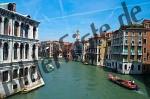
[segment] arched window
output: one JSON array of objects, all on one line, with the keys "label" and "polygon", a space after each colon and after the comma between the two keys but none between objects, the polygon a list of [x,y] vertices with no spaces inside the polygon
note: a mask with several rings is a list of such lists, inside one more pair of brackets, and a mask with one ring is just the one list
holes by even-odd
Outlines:
[{"label": "arched window", "polygon": [[26,66],[24,75],[27,76],[28,74],[28,68]]},{"label": "arched window", "polygon": [[4,20],[4,34],[7,35],[10,33],[9,26],[9,21],[6,17]]},{"label": "arched window", "polygon": [[32,58],[35,59],[35,53],[36,45],[34,43],[32,50]]},{"label": "arched window", "polygon": [[29,25],[26,25],[25,28],[25,37],[28,38],[28,35]]},{"label": "arched window", "polygon": [[24,25],[25,24],[21,23],[20,33],[20,37],[24,37],[24,31],[25,33],[24,29]]},{"label": "arched window", "polygon": [[29,52],[29,44],[26,44],[25,47],[25,59],[29,59],[28,58],[29,54],[28,56]]},{"label": "arched window", "polygon": [[17,54],[18,56],[17,52],[19,45],[20,44],[16,43],[14,45],[14,59],[17,59],[18,58]]},{"label": "arched window", "polygon": [[8,58],[8,43],[4,43],[3,52],[3,60],[7,60]]},{"label": "arched window", "polygon": [[15,20],[14,29],[14,36],[19,36],[18,32],[19,33],[18,31],[19,27],[19,23],[16,21]]},{"label": "arched window", "polygon": [[127,70],[127,65],[125,63],[125,70]]},{"label": "arched window", "polygon": [[21,43],[20,48],[20,59],[23,59],[24,53],[24,45],[25,44]]},{"label": "arched window", "polygon": [[35,39],[36,35],[36,27],[34,27],[33,30],[33,39]]}]

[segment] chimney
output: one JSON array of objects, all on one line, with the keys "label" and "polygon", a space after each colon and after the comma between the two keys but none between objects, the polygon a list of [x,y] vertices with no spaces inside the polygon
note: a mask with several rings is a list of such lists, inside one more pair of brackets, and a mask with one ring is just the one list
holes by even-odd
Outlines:
[{"label": "chimney", "polygon": [[16,12],[16,4],[14,3],[9,3],[8,6],[8,10]]}]

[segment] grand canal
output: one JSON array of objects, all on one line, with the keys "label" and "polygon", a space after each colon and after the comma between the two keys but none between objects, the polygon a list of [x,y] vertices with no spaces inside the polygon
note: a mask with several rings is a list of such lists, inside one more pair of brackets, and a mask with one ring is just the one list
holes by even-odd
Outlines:
[{"label": "grand canal", "polygon": [[150,99],[150,77],[136,76],[123,75],[117,74],[119,76],[126,79],[130,79],[135,81],[140,87],[140,91],[131,91],[114,84],[107,79],[107,75],[110,71],[106,69],[93,66],[89,65],[83,65],[82,63],[78,62],[69,62],[67,63],[62,61],[61,63],[61,67],[58,69],[56,69],[50,73],[44,73],[42,69],[41,70],[45,82],[45,86],[26,94],[17,94],[13,96],[8,97],[8,99]]}]

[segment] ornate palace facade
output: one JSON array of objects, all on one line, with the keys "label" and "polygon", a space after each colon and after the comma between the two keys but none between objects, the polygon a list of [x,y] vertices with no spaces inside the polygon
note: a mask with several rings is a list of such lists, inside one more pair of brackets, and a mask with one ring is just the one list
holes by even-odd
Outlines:
[{"label": "ornate palace facade", "polygon": [[26,91],[26,92],[36,88],[44,84],[43,80],[39,71],[38,64],[38,28],[39,22],[36,21],[31,19],[29,15],[27,16],[22,15],[16,12],[16,4],[14,3],[8,3],[4,4],[0,4],[0,98],[8,96],[21,91]]}]

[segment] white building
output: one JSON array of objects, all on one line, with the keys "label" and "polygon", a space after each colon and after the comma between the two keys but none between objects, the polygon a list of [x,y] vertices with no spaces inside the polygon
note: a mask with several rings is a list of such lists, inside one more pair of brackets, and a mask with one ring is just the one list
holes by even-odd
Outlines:
[{"label": "white building", "polygon": [[31,90],[41,86],[45,84],[41,76],[38,66],[38,28],[39,22],[36,21],[31,19],[30,16],[25,16],[20,14],[16,12],[16,4],[14,3],[7,3],[3,4],[0,4],[0,98],[8,96],[18,92],[23,91],[27,92]]}]

